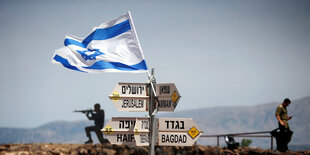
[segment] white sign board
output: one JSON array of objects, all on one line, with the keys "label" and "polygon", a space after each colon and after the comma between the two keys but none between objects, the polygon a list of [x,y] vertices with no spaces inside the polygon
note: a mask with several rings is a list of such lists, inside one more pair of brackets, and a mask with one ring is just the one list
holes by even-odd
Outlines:
[{"label": "white sign board", "polygon": [[136,122],[134,129],[136,144],[138,146],[148,146],[149,144],[149,129],[150,125],[149,122],[149,118],[138,118],[137,117]]},{"label": "white sign board", "polygon": [[129,145],[145,146],[149,145],[149,120],[148,118],[144,118],[126,117],[112,117],[112,119],[108,121],[108,122],[101,131],[103,132],[111,144],[122,145],[124,144]]},{"label": "white sign board", "polygon": [[148,111],[148,98],[149,100],[147,85],[146,83],[118,83],[113,90],[109,96],[110,99],[114,104],[118,111]]},{"label": "white sign board", "polygon": [[158,111],[174,111],[181,97],[174,83],[160,83],[156,84],[156,93],[158,97]]},{"label": "white sign board", "polygon": [[158,118],[158,144],[162,146],[192,146],[198,139],[203,133],[203,132],[194,121],[190,118]]}]

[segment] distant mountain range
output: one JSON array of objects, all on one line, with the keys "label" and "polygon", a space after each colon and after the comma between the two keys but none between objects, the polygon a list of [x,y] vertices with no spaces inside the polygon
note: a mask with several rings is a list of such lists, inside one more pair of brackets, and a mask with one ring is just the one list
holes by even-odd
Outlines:
[{"label": "distant mountain range", "polygon": [[[163,117],[176,117],[193,118],[197,123],[204,131],[204,134],[212,135],[213,134],[240,133],[245,132],[270,131],[278,127],[277,121],[275,117],[275,111],[280,102],[276,103],[263,104],[252,106],[219,107],[199,109],[197,110],[191,110],[179,112],[169,113],[160,116]],[[293,138],[290,144],[293,145],[305,145],[310,146],[310,133],[309,135],[310,127],[309,119],[310,117],[310,96],[304,98],[292,101],[288,108],[288,115],[292,115],[293,117],[289,122],[290,128],[294,131]],[[252,139],[253,142],[251,146],[258,146],[266,148],[270,147],[270,138],[246,138],[248,139]],[[206,144],[216,144],[216,138],[200,138],[197,143]],[[223,146],[224,140],[221,141]],[[274,143],[275,146],[275,140]]]},{"label": "distant mountain range", "polygon": [[[270,103],[268,104],[264,104],[252,106],[242,106],[220,107],[209,108],[167,113],[159,113],[157,117],[191,118],[198,124],[200,128],[204,130],[204,134],[220,134],[244,132],[267,131],[277,128],[277,121],[275,117],[275,109],[279,103]],[[72,122],[64,121],[55,121],[33,129],[11,128],[0,128],[0,144],[9,143],[37,143],[41,142],[54,143],[82,143],[87,140],[84,129],[85,127],[94,124],[90,121],[76,121]],[[289,115],[293,115],[293,118],[289,122],[291,128],[294,132],[293,138],[290,144],[296,146],[304,145],[305,146],[310,146],[310,133],[309,135],[310,127],[309,119],[310,117],[310,96],[304,98],[292,101],[292,103],[288,108]],[[270,147],[270,138],[246,138],[249,139],[253,139],[251,146],[257,146],[265,148]],[[212,145],[216,145],[216,138],[200,138],[197,144]],[[221,145],[224,145],[224,141],[221,139]],[[241,141],[241,139],[236,138],[237,141]]]},{"label": "distant mountain range", "polygon": [[0,128],[0,144],[9,143],[39,143],[43,142],[52,143],[82,143],[87,140],[84,128],[93,124],[89,121],[75,121],[71,122],[67,121],[54,121],[33,129],[17,128]]}]

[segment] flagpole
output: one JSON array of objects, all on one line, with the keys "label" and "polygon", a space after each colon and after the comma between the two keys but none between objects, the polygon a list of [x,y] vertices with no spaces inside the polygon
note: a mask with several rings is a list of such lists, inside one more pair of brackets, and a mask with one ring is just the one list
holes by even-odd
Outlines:
[{"label": "flagpole", "polygon": [[[149,144],[149,149],[148,154],[151,155],[155,155],[155,144],[157,139],[156,134],[156,122],[155,114],[157,110],[156,111],[155,103],[155,99],[157,96],[155,90],[154,85],[156,82],[156,80],[154,76],[154,68],[152,69],[152,73],[151,75],[147,69],[147,72],[148,80],[151,87],[151,89],[149,89],[149,94],[150,96],[149,101],[150,99],[149,105],[149,109],[150,125]],[[143,59],[144,59],[144,57],[142,49],[137,35],[133,21],[131,16],[130,11],[128,11],[129,19],[130,19],[131,27],[134,33],[134,36],[137,42],[138,46],[141,51]]]},{"label": "flagpole", "polygon": [[[139,41],[138,36],[136,32],[134,24],[130,11],[126,12],[128,13],[131,25],[132,25],[131,27],[134,33],[134,36],[137,42],[138,46],[141,51],[141,53],[143,57],[143,59],[145,59],[144,57],[142,48]],[[151,86],[153,90],[154,96],[157,97],[155,89],[153,83],[151,83]],[[152,77],[151,76],[149,70],[147,70],[147,75],[149,80],[151,80]]]},{"label": "flagpole", "polygon": [[[126,12],[128,13],[129,17],[130,20],[129,20],[131,24],[131,27],[134,33],[134,36],[137,42],[138,46],[141,51],[141,52],[143,59],[145,59],[144,56],[142,48],[139,41],[138,36],[136,32],[134,24],[130,11]],[[153,92],[155,96],[156,97],[157,97],[154,87],[153,83],[151,83],[151,86],[153,90]],[[147,69],[147,75],[149,80],[152,78],[149,71]]]},{"label": "flagpole", "polygon": [[144,56],[143,51],[140,44],[137,33],[136,32],[134,24],[130,11],[127,12],[129,16],[130,21],[129,19],[131,27],[134,33],[134,36],[137,42],[138,46],[141,51],[141,53],[144,60]]}]

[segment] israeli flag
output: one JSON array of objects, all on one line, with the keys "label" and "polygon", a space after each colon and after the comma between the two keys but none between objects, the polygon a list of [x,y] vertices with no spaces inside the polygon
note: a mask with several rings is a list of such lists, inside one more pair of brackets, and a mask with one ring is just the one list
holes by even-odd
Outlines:
[{"label": "israeli flag", "polygon": [[128,13],[117,18],[109,22],[104,23],[98,26],[99,27],[94,27],[92,32],[84,39],[73,36],[66,36],[65,40],[64,42],[65,46],[61,48],[56,50],[52,60],[53,63],[60,64],[67,68],[78,71],[90,73],[111,72],[132,72],[136,73],[143,72],[147,72],[147,66],[134,27],[129,10]]}]

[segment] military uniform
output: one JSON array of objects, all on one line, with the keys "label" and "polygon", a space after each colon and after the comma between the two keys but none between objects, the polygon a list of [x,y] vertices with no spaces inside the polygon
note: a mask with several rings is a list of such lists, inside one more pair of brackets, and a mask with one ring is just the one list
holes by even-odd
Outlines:
[{"label": "military uniform", "polygon": [[286,107],[284,107],[281,103],[277,108],[276,112],[275,114],[279,116],[282,121],[283,121],[285,125],[283,127],[280,123],[281,122],[278,122],[279,124],[279,128],[289,129],[288,121],[288,117]]},{"label": "military uniform", "polygon": [[280,118],[284,123],[284,125],[282,125],[279,121],[278,123],[280,131],[277,137],[276,136],[277,144],[277,150],[281,151],[285,151],[288,150],[288,146],[287,146],[290,141],[292,137],[293,132],[290,130],[288,122],[289,118],[286,107],[284,107],[281,103],[277,108],[275,114],[280,117]]}]

